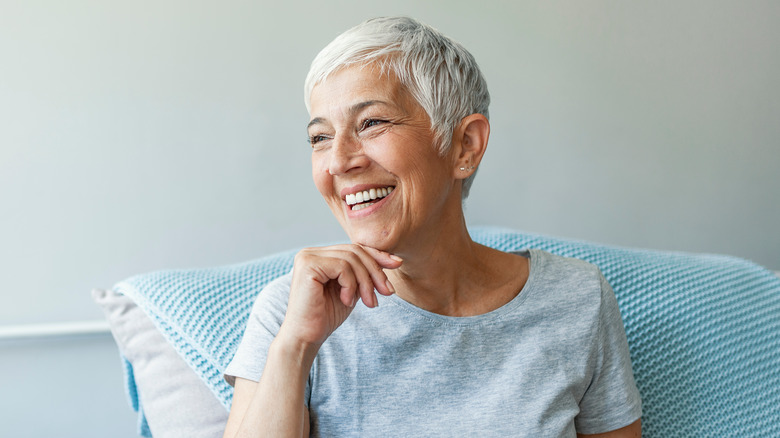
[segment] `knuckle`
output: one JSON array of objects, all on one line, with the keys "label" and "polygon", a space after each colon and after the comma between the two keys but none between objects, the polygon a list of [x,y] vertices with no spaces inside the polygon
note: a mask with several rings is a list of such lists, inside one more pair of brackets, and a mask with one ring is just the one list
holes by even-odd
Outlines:
[{"label": "knuckle", "polygon": [[310,249],[306,248],[298,252],[294,257],[293,263],[297,265],[302,263],[305,264],[313,259],[314,255]]}]

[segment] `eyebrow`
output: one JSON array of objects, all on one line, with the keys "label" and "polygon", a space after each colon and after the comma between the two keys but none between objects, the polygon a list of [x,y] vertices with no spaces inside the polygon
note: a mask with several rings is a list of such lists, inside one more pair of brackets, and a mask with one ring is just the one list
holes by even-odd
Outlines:
[{"label": "eyebrow", "polygon": [[[349,115],[354,115],[362,110],[367,107],[375,105],[389,105],[387,102],[379,100],[367,100],[369,101],[360,102],[350,107],[348,111]],[[310,121],[307,126],[307,129],[315,125],[325,123],[326,119],[321,117],[316,117]]]}]

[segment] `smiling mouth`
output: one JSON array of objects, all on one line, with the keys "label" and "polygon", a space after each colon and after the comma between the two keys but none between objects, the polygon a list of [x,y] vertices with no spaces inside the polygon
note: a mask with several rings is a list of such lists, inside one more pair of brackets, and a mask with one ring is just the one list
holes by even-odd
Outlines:
[{"label": "smiling mouth", "polygon": [[345,200],[348,206],[350,206],[352,211],[357,211],[375,204],[376,200],[381,199],[389,195],[393,191],[394,187],[389,185],[388,187],[378,188],[374,188],[346,195]]}]

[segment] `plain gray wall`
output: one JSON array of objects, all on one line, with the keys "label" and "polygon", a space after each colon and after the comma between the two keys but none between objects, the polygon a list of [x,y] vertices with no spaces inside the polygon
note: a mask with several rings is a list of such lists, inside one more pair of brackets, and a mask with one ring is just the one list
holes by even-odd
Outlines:
[{"label": "plain gray wall", "polygon": [[[343,234],[311,183],[302,85],[310,60],[334,35],[372,15],[406,14],[422,19],[467,46],[481,65],[492,93],[490,146],[466,206],[470,224],[490,224],[617,245],[732,254],[780,270],[780,49],[780,3],[769,1],[671,1],[649,2],[571,1],[437,1],[231,2],[172,1],[2,0],[0,7],[0,251],[1,278],[0,325],[103,318],[88,296],[92,287],[107,287],[132,274],[156,269],[217,265],[238,262],[291,248],[344,239]],[[67,369],[82,370],[81,362],[39,349],[40,363],[55,361]],[[121,400],[121,383],[98,382],[111,399]],[[87,391],[58,416],[88,415],[78,408]],[[90,411],[89,415],[118,416],[117,425],[127,421],[128,412]],[[6,381],[11,359],[0,364],[0,387],[16,385]],[[108,436],[74,429],[72,436]]]},{"label": "plain gray wall", "polygon": [[119,355],[110,334],[69,338],[55,338],[30,340],[0,341],[0,436],[10,438],[130,438],[137,436],[137,417],[130,407],[124,393]]}]

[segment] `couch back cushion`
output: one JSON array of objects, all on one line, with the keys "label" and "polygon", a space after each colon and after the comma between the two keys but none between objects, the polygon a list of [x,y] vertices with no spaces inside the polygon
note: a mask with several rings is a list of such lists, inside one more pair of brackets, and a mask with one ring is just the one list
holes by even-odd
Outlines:
[{"label": "couch back cushion", "polygon": [[[470,231],[476,241],[503,250],[537,248],[561,255],[583,259],[598,265],[614,289],[625,325],[636,381],[643,399],[643,430],[647,437],[688,436],[780,436],[780,279],[768,270],[745,260],[724,256],[665,252],[614,247],[495,228],[475,228]],[[201,379],[225,408],[230,406],[232,389],[221,376],[238,346],[255,297],[268,282],[291,269],[295,250],[236,265],[207,269],[159,271],[133,277],[116,285],[115,290],[131,298],[148,315],[160,332]]]}]

